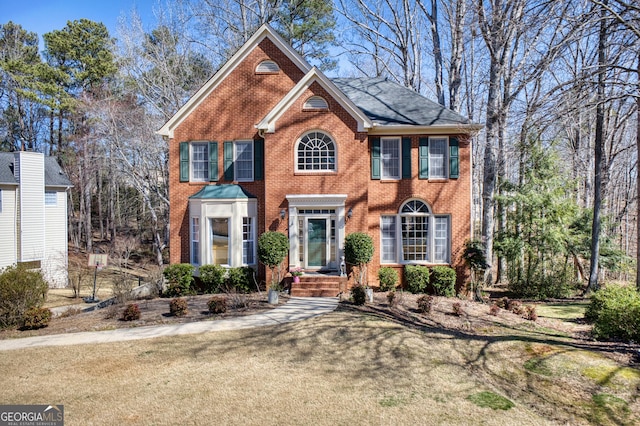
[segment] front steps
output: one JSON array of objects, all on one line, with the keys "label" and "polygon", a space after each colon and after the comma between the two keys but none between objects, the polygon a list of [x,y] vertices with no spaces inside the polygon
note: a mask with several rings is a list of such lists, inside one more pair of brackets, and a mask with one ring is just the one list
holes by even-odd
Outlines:
[{"label": "front steps", "polygon": [[308,273],[300,277],[300,282],[298,283],[292,282],[290,294],[294,297],[335,297],[339,295],[339,293],[346,291],[347,277],[341,277],[337,275],[331,275]]}]

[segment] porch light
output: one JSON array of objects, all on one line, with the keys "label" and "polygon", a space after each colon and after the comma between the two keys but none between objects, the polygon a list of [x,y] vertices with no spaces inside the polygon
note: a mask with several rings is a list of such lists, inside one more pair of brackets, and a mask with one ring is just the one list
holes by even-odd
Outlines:
[{"label": "porch light", "polygon": [[347,213],[347,219],[351,219],[352,215],[353,215],[353,211],[352,208],[349,208],[349,209]]},{"label": "porch light", "polygon": [[280,212],[280,216],[281,220],[284,220],[286,215],[286,211],[285,209],[281,209]]}]

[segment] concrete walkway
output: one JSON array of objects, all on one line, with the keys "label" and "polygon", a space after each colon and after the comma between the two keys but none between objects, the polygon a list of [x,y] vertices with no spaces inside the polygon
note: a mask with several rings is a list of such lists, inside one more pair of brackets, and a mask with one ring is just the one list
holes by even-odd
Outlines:
[{"label": "concrete walkway", "polygon": [[156,326],[148,326],[91,332],[83,332],[0,340],[0,351],[21,349],[46,346],[62,346],[82,344],[95,344],[127,341],[188,334],[202,333],[216,331],[226,331],[268,326],[303,320],[331,312],[337,308],[338,298],[305,298],[291,297],[287,303],[267,312],[235,318]]}]

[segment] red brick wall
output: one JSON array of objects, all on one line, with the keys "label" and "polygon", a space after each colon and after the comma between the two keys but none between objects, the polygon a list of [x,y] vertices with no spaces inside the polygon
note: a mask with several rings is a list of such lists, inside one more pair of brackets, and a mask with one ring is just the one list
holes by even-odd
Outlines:
[{"label": "red brick wall", "polygon": [[[428,202],[435,214],[451,214],[452,263],[458,270],[460,279],[467,279],[460,257],[464,241],[470,237],[470,144],[464,138],[460,137],[460,178],[438,182],[418,179],[418,136],[412,136],[412,180],[388,182],[370,179],[370,145],[365,133],[358,133],[356,122],[319,84],[315,83],[276,121],[276,131],[265,135],[265,180],[241,185],[258,197],[258,234],[268,230],[287,232],[287,219],[280,220],[279,211],[288,208],[286,194],[331,193],[347,193],[346,208],[353,208],[353,216],[346,224],[345,234],[360,231],[369,232],[375,244],[375,254],[368,274],[370,284],[377,285],[380,247],[379,227],[380,215],[397,213],[402,203],[413,196]],[[256,137],[255,125],[282,99],[303,75],[291,61],[268,40],[264,40],[237,67],[174,131],[174,138],[169,143],[171,220],[170,263],[189,262],[188,197],[198,191],[204,184],[179,183],[179,141],[216,140],[219,144],[219,183],[226,183],[223,178],[222,142],[227,140],[248,139]],[[295,144],[300,136],[309,130],[320,130],[332,136],[337,145],[337,172],[305,173],[295,171]],[[329,111],[303,111],[302,104],[311,95],[321,95],[329,103]],[[257,64],[266,59],[274,59],[283,71],[275,75],[256,75],[254,71]]]}]

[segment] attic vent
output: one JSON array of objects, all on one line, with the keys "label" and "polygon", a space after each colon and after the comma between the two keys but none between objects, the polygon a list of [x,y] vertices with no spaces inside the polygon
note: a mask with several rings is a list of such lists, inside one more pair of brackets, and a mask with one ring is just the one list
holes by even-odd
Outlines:
[{"label": "attic vent", "polygon": [[278,73],[280,70],[280,68],[276,62],[269,60],[265,60],[258,64],[256,68],[256,73]]},{"label": "attic vent", "polygon": [[303,109],[328,109],[328,105],[325,99],[320,96],[312,96],[306,100],[304,104]]}]

